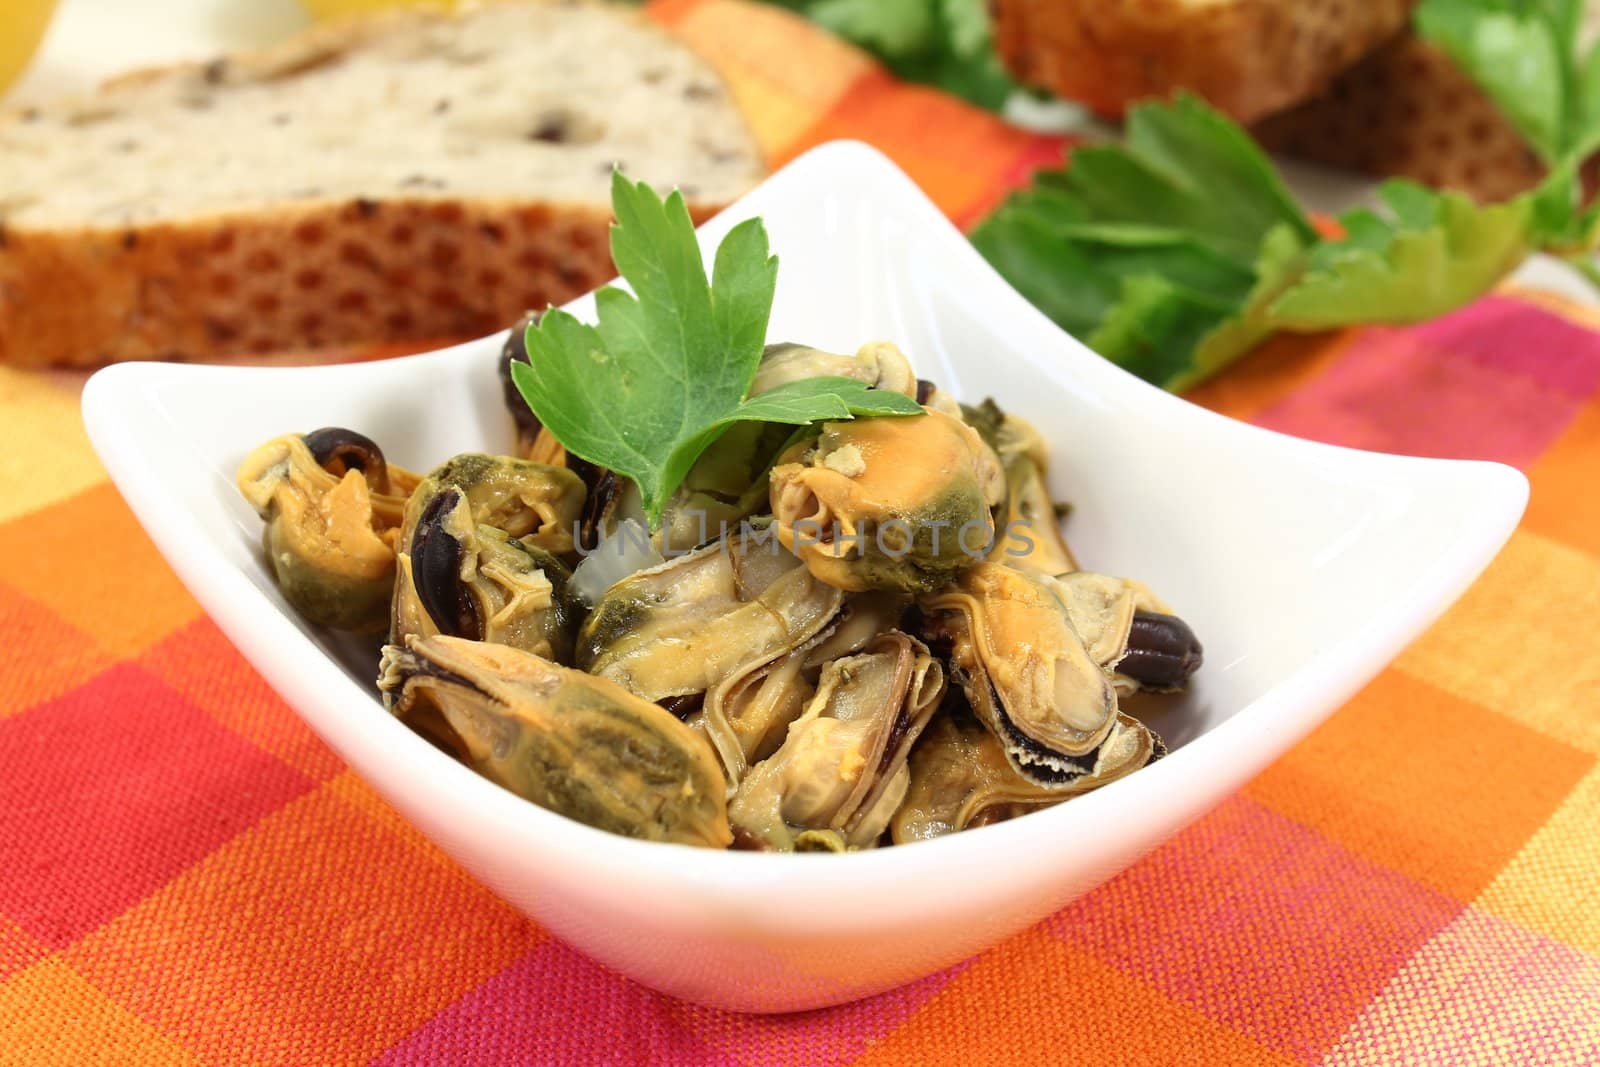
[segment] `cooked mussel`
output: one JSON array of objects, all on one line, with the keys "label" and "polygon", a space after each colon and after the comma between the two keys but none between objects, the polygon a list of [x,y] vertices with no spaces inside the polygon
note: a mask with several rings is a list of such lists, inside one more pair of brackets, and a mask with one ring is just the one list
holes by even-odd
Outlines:
[{"label": "cooked mussel", "polygon": [[936,644],[949,647],[951,669],[980,721],[998,738],[1017,772],[1043,786],[1061,785],[1102,770],[1101,748],[1119,724],[1118,701],[1108,670],[1090,653],[1050,580],[1023,570],[985,562],[964,573],[953,589],[922,599],[927,636]]},{"label": "cooked mussel", "polygon": [[1052,575],[1077,570],[1077,563],[1061,531],[1057,505],[1050,495],[1045,479],[1045,470],[1025,453],[1011,457],[1006,463],[1006,505],[1000,525],[1001,532],[989,559]]},{"label": "cooked mussel", "polygon": [[[665,501],[659,528],[649,537],[650,547],[663,557],[686,553],[710,543],[766,508],[768,497],[767,473],[776,455],[790,436],[791,427],[744,421],[729,428],[691,467],[680,486]],[[578,543],[588,557],[606,538],[615,536],[623,523],[632,520],[642,525],[645,517],[639,490],[631,480],[577,460],[591,491],[581,519]],[[574,465],[574,456],[567,456],[568,465]]]},{"label": "cooked mussel", "polygon": [[1092,658],[1113,676],[1113,683],[1122,693],[1140,690],[1170,691],[1183,688],[1203,661],[1203,649],[1191,628],[1140,581],[1080,571],[1044,579],[1067,610],[1068,617]]},{"label": "cooked mussel", "polygon": [[573,532],[584,507],[586,488],[578,475],[564,467],[501,456],[478,453],[460,453],[424,477],[406,511],[406,526],[412,530],[421,512],[438,493],[454,488],[464,495],[474,522],[488,525],[551,554],[562,557],[573,551]]},{"label": "cooked mussel", "polygon": [[871,387],[889,390],[913,397],[917,396],[918,382],[909,360],[896,345],[885,341],[864,343],[853,355],[837,354],[795,343],[777,343],[766,346],[750,390],[750,395],[756,395],[795,381],[827,376],[852,378]]},{"label": "cooked mussel", "polygon": [[824,666],[814,696],[775,754],[751,768],[728,808],[738,846],[769,850],[841,850],[874,846],[903,800],[910,777],[906,762],[909,751],[941,700],[946,684],[942,668],[923,643],[899,631],[874,637],[860,653],[835,660]]},{"label": "cooked mussel", "polygon": [[1018,416],[1002,411],[991,397],[977,406],[962,406],[962,417],[997,454],[1005,470],[1006,505],[997,518],[998,535],[989,559],[1051,575],[1077,570],[1077,564],[1060,529],[1060,508],[1052,498],[1047,487],[1048,450],[1042,437],[1032,424]]},{"label": "cooked mussel", "polygon": [[766,509],[769,492],[767,472],[792,431],[790,427],[746,421],[732,426],[696,461],[663,509],[662,526],[655,540],[661,552],[668,555],[696,549],[739,527],[741,521]]},{"label": "cooked mussel", "polygon": [[580,631],[576,656],[578,667],[612,680],[647,700],[662,701],[696,697],[740,670],[774,660],[809,642],[836,617],[844,600],[840,590],[814,579],[793,556],[782,550],[766,527],[748,524],[701,549],[630,576],[612,585],[595,605]]},{"label": "cooked mussel", "polygon": [[1175,615],[1137,610],[1133,619],[1127,644],[1127,654],[1117,664],[1117,679],[1127,679],[1141,688],[1161,692],[1182,689],[1190,677],[1203,663],[1203,647],[1185,620]]},{"label": "cooked mussel", "polygon": [[328,427],[303,435],[291,434],[272,439],[251,452],[239,469],[236,481],[243,496],[266,521],[263,545],[281,591],[293,607],[313,623],[358,632],[376,632],[384,627],[395,574],[395,541],[409,495],[418,483],[418,476],[387,463],[379,447],[367,437],[348,429]]},{"label": "cooked mussel", "polygon": [[409,543],[409,550],[399,555],[399,572],[394,601],[394,639],[441,634],[513,646],[559,662],[570,662],[579,609],[566,594],[570,573],[563,562],[543,550],[487,524],[474,524],[463,492],[452,488],[436,494],[423,510]]},{"label": "cooked mussel", "polygon": [[923,593],[946,585],[954,575],[990,552],[995,537],[991,511],[1004,497],[1004,474],[994,453],[966,424],[941,412],[925,409],[922,416],[859,419],[824,424],[818,436],[792,445],[771,473],[771,503],[779,539],[822,581],[853,592],[876,588]]},{"label": "cooked mussel", "polygon": [[511,647],[442,636],[412,637],[404,647],[385,646],[379,685],[391,699],[394,713],[437,741],[490,780],[543,807],[595,827],[631,837],[719,848],[731,843],[723,779],[715,757],[705,739],[659,707],[634,696],[615,684]]},{"label": "cooked mussel", "polygon": [[407,636],[446,635],[510,645],[562,662],[570,661],[578,608],[567,595],[568,569],[550,547],[570,546],[571,526],[582,503],[583,486],[570,471],[513,459],[475,455],[458,456],[423,479],[408,505],[401,535],[392,605],[390,642],[402,644]]},{"label": "cooked mussel", "polygon": [[773,660],[751,662],[712,687],[705,696],[702,710],[690,721],[705,732],[717,750],[731,788],[738,786],[749,766],[771,756],[779,747],[790,724],[800,716],[815,692],[815,677],[825,664],[860,651],[874,638],[896,627],[905,611],[906,600],[893,594],[872,592],[849,595],[834,620],[818,636]]},{"label": "cooked mussel", "polygon": [[976,720],[959,697],[947,700],[947,709],[936,716],[909,757],[910,777],[908,791],[890,826],[894,844],[928,839],[1002,821],[1058,803],[1118,778],[1147,763],[1157,750],[1155,736],[1124,716],[1100,749],[1097,760],[1104,765],[1062,784],[1040,784],[1018,773],[993,733]]}]

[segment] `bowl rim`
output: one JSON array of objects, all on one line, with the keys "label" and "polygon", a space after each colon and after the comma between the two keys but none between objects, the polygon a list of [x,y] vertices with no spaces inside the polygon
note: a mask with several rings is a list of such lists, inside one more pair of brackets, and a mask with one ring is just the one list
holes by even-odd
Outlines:
[{"label": "bowl rim", "polygon": [[[199,527],[186,521],[178,494],[164,483],[143,444],[150,420],[132,413],[126,400],[138,390],[177,380],[292,374],[329,379],[418,372],[459,361],[503,341],[506,331],[424,354],[382,361],[306,367],[193,366],[162,363],[119,363],[93,374],[83,390],[83,414],[92,444],[138,519],[174,570],[235,647],[302,718],[360,775],[371,761],[395,760],[417,769],[414,782],[430,804],[467,811],[510,839],[538,838],[547,849],[581,851],[586,863],[624,879],[642,873],[732,892],[760,887],[779,903],[802,901],[833,891],[860,891],[864,880],[900,884],[939,879],[957,865],[985,862],[1062,835],[1071,825],[1109,819],[1164,822],[1162,797],[1186,789],[1209,796],[1200,813],[1277,757],[1365,683],[1473,581],[1514,529],[1527,502],[1528,482],[1520,472],[1499,463],[1393,456],[1304,440],[1234,420],[1157,389],[1090,353],[1101,371],[1127,380],[1113,388],[1147,390],[1211,430],[1314,455],[1415,470],[1448,468],[1478,480],[1483,496],[1483,519],[1417,575],[1400,598],[1405,608],[1372,620],[1316,654],[1294,672],[1161,760],[1106,786],[1018,819],[910,845],[817,858],[794,854],[718,850],[628,838],[588,826],[522,799],[447,756],[392,717],[346,707],[317,690],[350,683],[344,671],[226,559]],[[899,184],[917,224],[943,228],[992,280],[993,298],[1003,302],[1003,311],[1079,345],[1001,279],[903,172],[871,146],[845,140],[810,149],[701,227],[716,233],[792,187],[864,176]],[[1221,757],[1243,755],[1226,774],[1216,770]],[[1250,733],[1271,737],[1272,744],[1250,743]],[[1326,711],[1319,696],[1340,694]],[[159,410],[155,415],[172,425],[176,416]]]}]

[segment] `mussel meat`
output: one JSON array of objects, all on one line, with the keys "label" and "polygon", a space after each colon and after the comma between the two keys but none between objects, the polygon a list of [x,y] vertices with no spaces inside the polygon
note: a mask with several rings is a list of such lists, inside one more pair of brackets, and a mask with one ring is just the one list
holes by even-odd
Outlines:
[{"label": "mussel meat", "polygon": [[810,641],[836,617],[844,600],[842,591],[818,581],[774,541],[769,529],[757,525],[745,525],[708,546],[618,581],[602,595],[579,631],[576,666],[614,681],[650,702],[696,697],[739,671],[773,661]]},{"label": "mussel meat", "polygon": [[570,571],[554,552],[571,545],[571,526],[583,501],[582,483],[570,471],[509,458],[468,454],[451,460],[424,479],[408,505],[400,537],[397,580],[394,587],[390,641],[399,644],[409,636],[439,634],[510,645],[559,661],[570,661],[578,611],[565,592]]},{"label": "mussel meat", "polygon": [[1119,771],[1106,758],[1124,750],[1131,756],[1151,745],[1113,745],[1110,753],[1102,751],[1118,729],[1143,731],[1145,727],[1121,715],[1109,671],[1092,656],[1049,580],[1026,571],[985,562],[965,573],[953,589],[922,599],[927,636],[937,645],[949,647],[952,676],[961,686],[978,718],[998,738],[1011,765],[1028,780],[1047,787]]},{"label": "mussel meat", "polygon": [[995,538],[992,510],[1004,497],[1004,473],[996,456],[969,426],[939,411],[925,409],[922,416],[859,419],[824,424],[819,436],[792,445],[771,472],[771,503],[779,539],[821,580],[846,590],[888,589],[914,593],[935,590],[991,551]]},{"label": "mussel meat", "polygon": [[991,397],[979,405],[961,407],[962,416],[994,450],[1004,467],[1006,484],[1006,504],[997,520],[999,535],[989,559],[1051,575],[1077,570],[1076,561],[1060,529],[1060,509],[1047,490],[1048,450],[1042,437],[1032,424],[1018,416],[1002,411]]},{"label": "mussel meat", "polygon": [[419,481],[418,476],[387,463],[379,447],[367,437],[348,429],[328,427],[303,435],[291,434],[272,439],[251,452],[238,470],[237,483],[244,497],[266,521],[263,547],[284,597],[305,617],[316,624],[359,632],[376,632],[384,627],[396,571],[395,546],[407,499]]},{"label": "mussel meat", "polygon": [[891,838],[896,845],[937,837],[1003,821],[1056,804],[1130,773],[1163,753],[1156,736],[1123,715],[1100,751],[1103,768],[1061,784],[1040,784],[1018,773],[1007,758],[1001,742],[973,716],[960,695],[953,692],[909,756],[910,781],[907,793],[891,824]]},{"label": "mussel meat", "polygon": [[777,343],[766,345],[750,391],[750,395],[756,395],[795,381],[825,376],[848,377],[872,387],[894,391],[914,398],[917,394],[917,380],[909,360],[895,344],[884,341],[864,343],[853,355],[836,354],[795,343]]},{"label": "mussel meat", "polygon": [[391,698],[394,713],[437,741],[485,777],[536,804],[599,829],[638,838],[723,849],[732,839],[726,812],[725,785],[715,757],[705,739],[659,707],[634,696],[615,684],[511,647],[443,636],[412,638],[404,646],[385,646],[379,685]]},{"label": "mussel meat", "polygon": [[1140,690],[1171,691],[1183,688],[1203,661],[1203,649],[1191,628],[1140,581],[1080,571],[1046,578],[1045,582],[1054,590],[1093,660],[1112,674],[1113,683],[1122,694]]},{"label": "mussel meat", "polygon": [[841,850],[874,846],[903,801],[909,780],[908,753],[944,696],[944,670],[922,642],[898,630],[874,638],[860,653],[835,660],[824,666],[814,696],[775,754],[752,767],[728,808],[737,846],[765,850]]},{"label": "mussel meat", "polygon": [[751,662],[711,688],[705,695],[703,709],[688,721],[705,731],[720,756],[731,789],[738,785],[748,768],[776,752],[789,725],[799,717],[815,692],[816,676],[825,664],[860,651],[874,638],[897,627],[906,606],[905,599],[892,594],[874,592],[848,595],[836,618],[816,637],[774,660]]}]

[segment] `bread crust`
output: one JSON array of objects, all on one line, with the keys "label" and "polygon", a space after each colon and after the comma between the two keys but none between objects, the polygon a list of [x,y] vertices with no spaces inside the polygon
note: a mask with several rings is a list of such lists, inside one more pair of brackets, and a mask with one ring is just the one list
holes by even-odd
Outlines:
[{"label": "bread crust", "polygon": [[1248,122],[1288,107],[1323,90],[1341,72],[1380,43],[1403,31],[1416,0],[1097,0],[993,0],[997,50],[1019,80],[1048,89],[1109,116],[1121,117],[1130,104],[1149,97],[1166,97],[1181,89],[1192,90],[1237,119]]},{"label": "bread crust", "polygon": [[[209,358],[354,344],[430,341],[479,335],[503,328],[528,310],[566,302],[613,277],[603,181],[593,203],[464,195],[442,192],[420,177],[416,188],[341,200],[308,194],[229,212],[173,220],[73,226],[6,225],[0,213],[0,365],[89,367],[124,360]],[[409,11],[316,27],[284,44],[215,61],[130,72],[102,86],[101,97],[154,80],[202,76],[210,86],[283,77],[388,33],[397,23],[450,17]],[[688,205],[697,224],[726,205],[702,195]],[[625,11],[622,16],[661,34],[664,46],[683,48],[641,17]],[[760,167],[753,138],[747,138],[749,158]],[[25,111],[0,121],[30,122]]]},{"label": "bread crust", "polygon": [[[504,328],[525,310],[568,301],[613,276],[607,241],[608,210],[589,205],[393,199],[311,204],[240,215],[127,228],[8,232],[0,245],[0,364],[90,366],[132,359],[187,359],[381,341],[408,341],[470,336]],[[695,214],[707,217],[713,208],[700,205]]]},{"label": "bread crust", "polygon": [[1543,178],[1546,169],[1528,144],[1486,96],[1439,48],[1409,34],[1377,51],[1337,79],[1327,93],[1258,125],[1256,135],[1269,149],[1306,160],[1382,176],[1408,177],[1432,186],[1460,190],[1486,201],[1504,200],[1531,188]]}]

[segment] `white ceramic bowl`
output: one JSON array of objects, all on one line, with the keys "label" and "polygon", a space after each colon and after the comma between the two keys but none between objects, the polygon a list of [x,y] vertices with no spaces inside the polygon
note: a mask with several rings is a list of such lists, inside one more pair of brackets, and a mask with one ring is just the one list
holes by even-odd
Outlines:
[{"label": "white ceramic bowl", "polygon": [[1059,330],[996,275],[903,173],[870,147],[840,142],[809,152],[701,230],[707,252],[737,220],[761,214],[782,262],[771,336],[849,352],[869,338],[899,341],[923,374],[971,401],[990,394],[1040,427],[1053,449],[1052,489],[1075,506],[1067,533],[1085,567],[1145,579],[1195,627],[1208,655],[1192,691],[1153,720],[1175,751],[1133,776],[1051,810],[929,843],[847,855],[720,853],[613,837],[533,806],[453,762],[383,712],[372,685],[373,661],[298,620],[278,594],[259,550],[260,522],[234,489],[234,468],[253,445],[280,433],[342,423],[372,435],[400,465],[423,470],[457,451],[507,448],[512,436],[493,365],[502,336],[411,359],[300,370],[134,364],[111,367],[91,379],[82,402],[91,438],[115,481],[167,559],[228,637],[319,734],[406,817],[497,892],[579,949],[647,985],[699,1003],[746,1011],[800,1010],[860,998],[942,969],[1028,926],[1121,869],[1236,789],[1349,698],[1465,588],[1509,535],[1527,500],[1524,477],[1503,465],[1391,457],[1303,442],[1220,417],[1133,379]]}]

